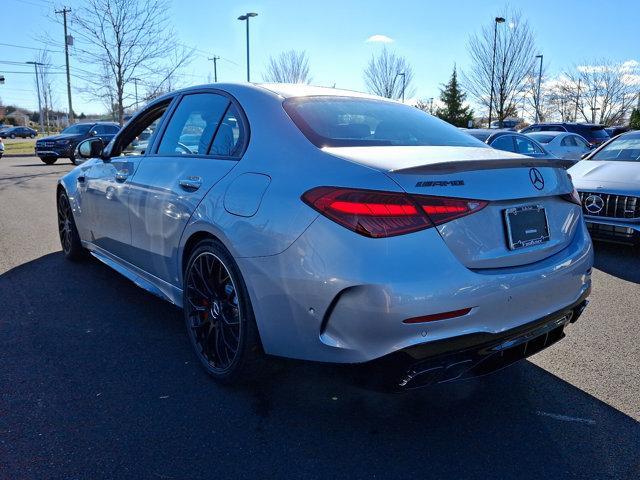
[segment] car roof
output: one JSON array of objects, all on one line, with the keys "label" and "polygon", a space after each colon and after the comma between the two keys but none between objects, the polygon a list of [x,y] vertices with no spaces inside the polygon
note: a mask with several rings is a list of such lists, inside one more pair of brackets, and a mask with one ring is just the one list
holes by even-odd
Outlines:
[{"label": "car roof", "polygon": [[227,83],[220,83],[197,85],[174,91],[159,97],[149,104],[160,102],[177,94],[189,92],[206,88],[217,89],[226,91],[232,94],[244,90],[249,90],[258,91],[271,94],[284,99],[296,97],[315,96],[332,96],[353,97],[386,101],[397,103],[397,101],[357,91],[318,86],[303,84],[277,83],[240,83],[231,82]]},{"label": "car roof", "polygon": [[577,135],[577,134],[573,132],[555,131],[541,131],[537,132],[526,132],[525,135],[530,136],[540,136],[544,135],[549,136],[572,135]]},{"label": "car roof", "polygon": [[568,122],[550,122],[546,123],[535,123],[526,128],[537,126],[567,126],[588,127],[592,127],[605,128],[605,125],[601,124],[590,123]]}]

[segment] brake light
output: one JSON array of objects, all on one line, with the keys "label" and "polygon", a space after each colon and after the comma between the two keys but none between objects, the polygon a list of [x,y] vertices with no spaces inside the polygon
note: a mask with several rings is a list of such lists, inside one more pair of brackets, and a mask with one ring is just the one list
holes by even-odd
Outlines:
[{"label": "brake light", "polygon": [[328,218],[353,231],[367,237],[376,238],[388,237],[410,233],[429,228],[478,211],[488,204],[483,201],[441,197],[410,195],[403,193],[333,187],[317,187],[302,194],[302,200]]}]

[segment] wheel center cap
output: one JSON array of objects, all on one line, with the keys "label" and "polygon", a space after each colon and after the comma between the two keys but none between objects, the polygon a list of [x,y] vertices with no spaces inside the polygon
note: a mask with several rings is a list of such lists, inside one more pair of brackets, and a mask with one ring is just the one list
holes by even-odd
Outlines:
[{"label": "wheel center cap", "polygon": [[220,303],[216,300],[215,299],[212,303],[211,308],[211,313],[215,319],[219,317],[221,312],[221,308]]}]

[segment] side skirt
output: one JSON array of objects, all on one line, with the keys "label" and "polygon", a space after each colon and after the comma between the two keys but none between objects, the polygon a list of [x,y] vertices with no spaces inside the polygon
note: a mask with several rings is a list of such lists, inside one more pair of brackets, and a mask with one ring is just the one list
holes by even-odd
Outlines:
[{"label": "side skirt", "polygon": [[182,297],[183,293],[182,289],[170,284],[139,268],[127,262],[90,242],[82,241],[82,245],[96,258],[100,261],[118,272],[145,290],[181,308],[182,308]]}]

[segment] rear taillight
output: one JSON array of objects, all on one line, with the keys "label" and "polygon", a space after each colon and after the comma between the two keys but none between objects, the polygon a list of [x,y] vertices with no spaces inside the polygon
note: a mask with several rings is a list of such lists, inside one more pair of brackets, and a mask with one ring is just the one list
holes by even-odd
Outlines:
[{"label": "rear taillight", "polygon": [[410,233],[438,225],[475,212],[487,205],[485,201],[440,197],[412,195],[400,193],[333,187],[316,187],[302,195],[303,201],[330,219],[351,230],[365,236],[375,238],[387,237]]}]

